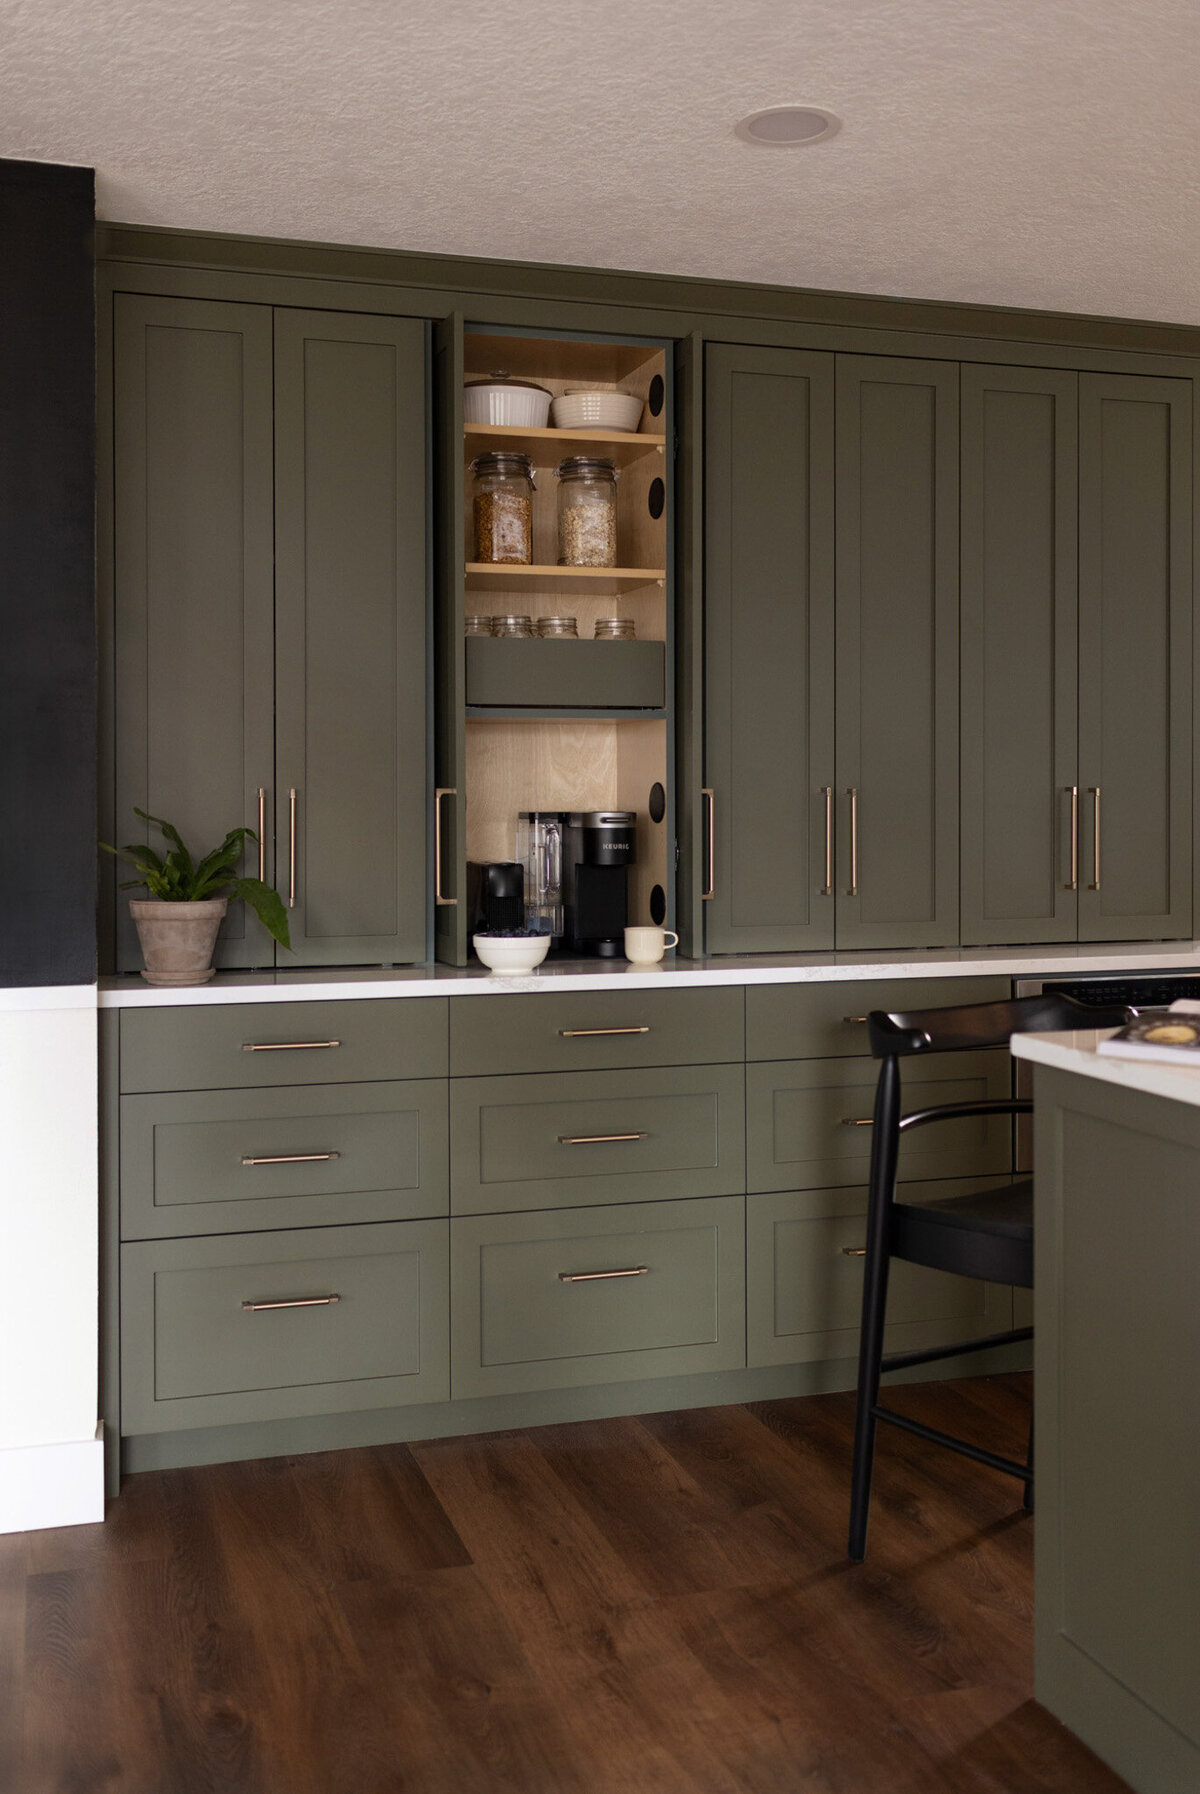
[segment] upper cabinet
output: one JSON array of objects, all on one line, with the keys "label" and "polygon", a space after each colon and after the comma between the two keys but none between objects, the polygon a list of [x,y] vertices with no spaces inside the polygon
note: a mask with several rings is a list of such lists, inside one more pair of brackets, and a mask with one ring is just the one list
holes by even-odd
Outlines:
[{"label": "upper cabinet", "polygon": [[[113,559],[115,799],[104,826],[126,841],[137,831],[134,805],[177,823],[187,841],[205,849],[241,823],[263,836],[244,868],[276,884],[289,908],[293,952],[278,954],[280,966],[420,961],[426,957],[426,329],[412,320],[119,294],[115,302]],[[242,907],[234,904],[217,947],[218,966],[271,965],[275,946]],[[117,904],[117,968],[136,969],[142,962],[123,904]]]}]

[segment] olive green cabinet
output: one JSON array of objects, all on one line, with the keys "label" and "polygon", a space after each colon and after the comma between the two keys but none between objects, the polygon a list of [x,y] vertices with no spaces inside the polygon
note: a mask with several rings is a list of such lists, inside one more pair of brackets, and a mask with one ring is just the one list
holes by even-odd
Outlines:
[{"label": "olive green cabinet", "polygon": [[1191,715],[1191,383],[1185,380],[969,365],[962,370],[963,506],[962,548],[962,939],[967,944],[1188,937],[1192,934]]},{"label": "olive green cabinet", "polygon": [[706,945],[713,952],[948,945],[957,940],[958,465],[957,367],[936,361],[713,346],[707,356],[706,710],[705,785],[710,795]]},{"label": "olive green cabinet", "polygon": [[[248,851],[244,869],[275,882],[288,904],[293,950],[280,964],[398,963],[425,959],[426,326],[412,320],[119,294],[114,305],[113,628],[114,796],[106,825],[122,842],[137,833],[134,805],[176,822],[189,843],[207,848],[241,823],[263,834],[262,853]],[[270,965],[275,944],[235,905],[217,946],[221,966]],[[141,966],[135,935],[117,903],[117,968]]]}]

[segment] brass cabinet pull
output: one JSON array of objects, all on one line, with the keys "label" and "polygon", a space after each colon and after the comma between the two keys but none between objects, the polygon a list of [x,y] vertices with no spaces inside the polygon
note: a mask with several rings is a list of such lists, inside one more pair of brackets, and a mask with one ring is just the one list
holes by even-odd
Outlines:
[{"label": "brass cabinet pull", "polygon": [[850,800],[850,885],[846,895],[853,898],[858,896],[858,795],[857,788],[847,788],[847,794]]},{"label": "brass cabinet pull", "polygon": [[841,1248],[842,1254],[848,1257],[855,1258],[866,1257],[866,1247],[854,1247],[846,1246]]},{"label": "brass cabinet pull", "polygon": [[648,1132],[629,1132],[625,1133],[599,1134],[590,1136],[558,1136],[558,1144],[570,1145],[635,1141],[648,1137]]},{"label": "brass cabinet pull", "polygon": [[325,1296],[312,1298],[302,1298],[262,1302],[242,1301],[242,1311],[247,1313],[334,1305],[340,1301],[340,1295],[335,1292]]},{"label": "brass cabinet pull", "polygon": [[643,1265],[633,1267],[588,1273],[580,1273],[562,1272],[558,1273],[558,1281],[565,1283],[575,1283],[637,1277],[648,1274],[648,1267]]},{"label": "brass cabinet pull", "polygon": [[1078,890],[1079,850],[1079,789],[1077,784],[1065,788],[1070,799],[1070,879],[1065,888],[1071,891]]},{"label": "brass cabinet pull", "polygon": [[266,1052],[300,1050],[321,1050],[341,1047],[342,1043],[339,1039],[320,1040],[273,1043],[243,1043],[242,1048],[243,1052]]},{"label": "brass cabinet pull", "polygon": [[826,786],[821,789],[824,800],[824,882],[819,894],[827,897],[833,895],[833,841],[834,795],[832,786]]},{"label": "brass cabinet pull", "polygon": [[266,790],[263,786],[257,789],[258,807],[258,875],[259,881],[265,881],[266,875],[265,840],[266,812]]},{"label": "brass cabinet pull", "polygon": [[447,797],[457,796],[457,788],[436,788],[435,793],[435,834],[434,849],[435,871],[435,905],[440,906],[453,906],[457,904],[457,898],[444,895],[442,889],[442,800]]},{"label": "brass cabinet pull", "polygon": [[648,1034],[651,1030],[647,1024],[620,1027],[559,1030],[560,1037],[568,1039],[603,1036],[636,1035]]},{"label": "brass cabinet pull", "polygon": [[290,788],[289,793],[289,893],[288,908],[294,908],[296,900],[297,794],[296,788]]},{"label": "brass cabinet pull", "polygon": [[702,788],[701,795],[706,800],[708,817],[707,888],[701,892],[701,901],[711,900],[715,893],[715,793],[713,788]]},{"label": "brass cabinet pull", "polygon": [[873,1125],[873,1118],[848,1118],[844,1117],[840,1119],[840,1125],[847,1127],[869,1127]]},{"label": "brass cabinet pull", "polygon": [[1093,801],[1093,879],[1088,888],[1097,892],[1101,887],[1101,831],[1100,808],[1101,793],[1099,787],[1093,787],[1088,789]]},{"label": "brass cabinet pull", "polygon": [[868,1015],[847,1015],[842,1018],[844,1023],[859,1025],[865,1025],[868,1021]]},{"label": "brass cabinet pull", "polygon": [[241,1161],[244,1167],[267,1165],[292,1164],[332,1161],[340,1158],[340,1153],[335,1151],[307,1154],[260,1156],[243,1156]]}]

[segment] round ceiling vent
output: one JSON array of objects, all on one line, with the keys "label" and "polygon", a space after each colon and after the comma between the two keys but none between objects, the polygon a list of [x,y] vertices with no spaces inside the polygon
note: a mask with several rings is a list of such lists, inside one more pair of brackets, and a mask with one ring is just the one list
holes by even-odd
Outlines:
[{"label": "round ceiling vent", "polygon": [[759,111],[741,120],[735,127],[735,135],[747,142],[767,147],[796,147],[805,146],[829,139],[840,129],[841,121],[833,114],[820,108],[795,106],[776,106]]}]

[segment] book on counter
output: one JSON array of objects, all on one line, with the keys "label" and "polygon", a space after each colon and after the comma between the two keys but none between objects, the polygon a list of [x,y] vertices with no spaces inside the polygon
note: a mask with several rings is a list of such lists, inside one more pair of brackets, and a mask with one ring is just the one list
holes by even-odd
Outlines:
[{"label": "book on counter", "polygon": [[1096,1045],[1098,1055],[1200,1066],[1200,1002],[1181,998],[1166,1008],[1143,1010],[1127,1025]]}]

